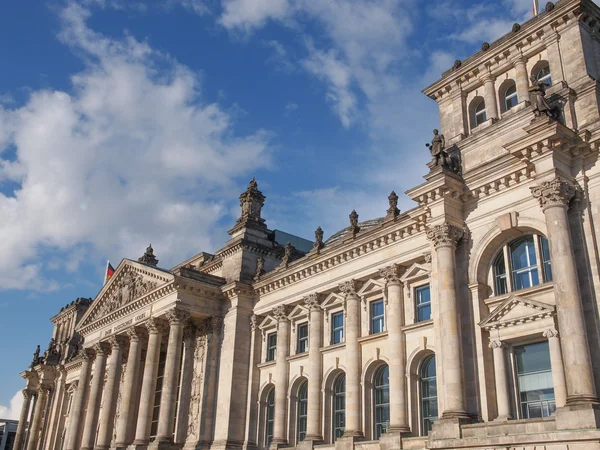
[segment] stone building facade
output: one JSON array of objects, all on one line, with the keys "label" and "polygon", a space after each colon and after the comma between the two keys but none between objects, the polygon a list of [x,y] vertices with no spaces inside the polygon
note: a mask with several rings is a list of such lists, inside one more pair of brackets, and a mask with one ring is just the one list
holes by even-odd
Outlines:
[{"label": "stone building facade", "polygon": [[151,246],[138,261],[124,260],[94,300],[78,299],[55,315],[53,340],[43,355],[38,349],[31,366],[25,373],[24,404],[15,444],[17,450],[136,449],[156,448],[222,450],[285,447],[326,450],[451,449],[600,450],[600,271],[600,164],[600,9],[589,0],[564,0],[546,5],[546,10],[464,61],[459,61],[424,93],[439,104],[441,128],[430,147],[433,157],[424,183],[406,192],[418,205],[402,213],[392,191],[384,217],[361,222],[353,210],[349,226],[324,241],[322,229],[316,231],[313,249],[307,253],[277,242],[260,214],[265,200],[254,179],[240,198],[241,213],[225,246],[214,254],[201,253],[169,270],[160,269]]}]

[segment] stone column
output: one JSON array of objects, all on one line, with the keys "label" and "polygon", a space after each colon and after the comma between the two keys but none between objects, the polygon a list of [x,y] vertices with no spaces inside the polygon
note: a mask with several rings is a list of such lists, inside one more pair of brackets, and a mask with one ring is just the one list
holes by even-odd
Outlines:
[{"label": "stone column", "polygon": [[584,314],[572,244],[567,213],[569,201],[575,196],[575,190],[572,185],[559,177],[530,189],[534,198],[538,199],[544,212],[550,248],[556,305],[561,347],[563,351],[563,358],[567,388],[567,405],[598,403],[593,377],[592,366],[587,338]]},{"label": "stone column", "polygon": [[156,441],[168,443],[173,442],[175,410],[175,406],[177,398],[177,388],[182,348],[183,331],[185,323],[190,317],[189,312],[179,309],[174,309],[167,312],[166,316],[169,321],[170,326],[165,365],[165,370],[161,398],[161,407],[159,413],[158,428]]},{"label": "stone column", "polygon": [[360,387],[361,359],[360,345],[358,341],[360,334],[360,300],[356,292],[358,286],[356,280],[350,280],[339,285],[339,289],[345,296],[346,309],[345,340],[346,362],[346,426],[344,436],[362,436],[360,407],[361,409],[361,391]]},{"label": "stone column", "polygon": [[289,373],[289,368],[287,358],[289,355],[290,322],[287,316],[288,308],[285,306],[278,306],[273,310],[273,314],[277,321],[277,334],[276,365],[275,369],[276,377],[275,401],[274,434],[272,444],[286,444],[287,440],[286,436],[287,396]]},{"label": "stone column", "polygon": [[25,431],[28,419],[29,411],[34,392],[29,389],[25,389],[22,391],[23,397],[23,402],[16,433],[14,442],[12,447],[16,450],[21,450],[24,443]]},{"label": "stone column", "polygon": [[561,347],[558,330],[552,328],[546,331],[542,334],[548,339],[551,365],[556,407],[559,408],[565,406],[567,397],[567,392]]},{"label": "stone column", "polygon": [[106,450],[110,447],[114,423],[114,418],[116,411],[116,403],[120,384],[123,354],[123,349],[125,341],[123,336],[114,335],[109,338],[109,342],[111,346],[111,354],[108,369],[107,379],[103,396],[103,405],[101,413],[97,441],[95,446],[96,450]]},{"label": "stone column", "polygon": [[493,349],[494,369],[496,393],[498,412],[498,416],[496,420],[506,420],[510,419],[510,402],[508,384],[508,376],[506,368],[506,358],[504,350],[506,344],[498,340],[490,340],[489,347]]},{"label": "stone column", "polygon": [[513,61],[516,73],[516,80],[515,80],[517,92],[519,103],[525,101],[529,102],[529,78],[526,66],[526,62],[524,57],[521,55]]},{"label": "stone column", "polygon": [[401,272],[401,266],[395,264],[379,271],[381,276],[386,280],[387,298],[387,327],[388,333],[389,367],[390,423],[390,432],[410,432],[408,417],[408,402],[406,378],[406,338],[403,328],[405,324],[403,297],[403,285],[400,280]]},{"label": "stone column", "polygon": [[82,365],[80,371],[80,376],[69,414],[71,417],[67,433],[66,450],[79,450],[81,447],[81,439],[83,431],[83,420],[88,387],[90,379],[91,365],[91,355],[89,350],[83,349],[80,354]]},{"label": "stone column", "polygon": [[455,252],[457,243],[463,237],[463,230],[451,224],[443,223],[427,231],[427,236],[434,246],[437,258],[438,298],[441,342],[439,347],[440,351],[436,356],[442,359],[444,388],[442,394],[444,397],[442,418],[468,418],[465,407],[461,349],[460,326],[455,282],[456,270]]},{"label": "stone column", "polygon": [[139,331],[134,327],[126,331],[130,342],[127,362],[124,379],[120,413],[117,424],[115,446],[118,448],[126,447],[130,442],[130,427],[133,421],[132,412],[135,408],[133,395],[135,391],[135,384],[139,369],[141,353],[141,344]]},{"label": "stone column", "polygon": [[154,403],[154,399],[156,388],[159,359],[160,357],[161,335],[164,331],[162,324],[156,318],[151,318],[145,323],[148,330],[149,337],[144,369],[142,380],[142,387],[140,397],[140,403],[137,423],[134,444],[143,446],[149,443],[151,427],[152,414]]},{"label": "stone column", "polygon": [[177,422],[175,432],[175,443],[184,443],[186,438],[186,432],[188,428],[188,420],[190,409],[190,403],[193,374],[194,364],[194,357],[196,338],[196,328],[193,326],[186,326],[183,332],[183,351],[181,377],[180,401],[178,405]]},{"label": "stone column", "polygon": [[202,416],[199,429],[199,434],[204,443],[211,442],[214,438],[217,428],[215,424],[219,402],[218,390],[214,388],[215,384],[219,386],[220,360],[224,322],[223,318],[217,317],[212,317],[206,327],[200,332],[206,335],[206,355],[204,385],[202,388],[201,406]]},{"label": "stone column", "polygon": [[27,450],[38,450],[38,447],[41,429],[42,421],[45,411],[51,387],[42,384],[39,388],[34,411],[29,430],[29,436],[27,446]]},{"label": "stone column", "polygon": [[486,112],[487,119],[498,119],[498,114],[497,97],[495,88],[494,79],[490,73],[485,73],[481,78],[484,85],[484,96]]},{"label": "stone column", "polygon": [[83,435],[81,445],[82,450],[90,450],[94,448],[98,420],[99,412],[103,389],[108,347],[106,343],[97,343],[94,348],[96,355],[93,371],[93,375],[88,402],[87,412],[85,419]]},{"label": "stone column", "polygon": [[304,299],[306,305],[309,311],[309,332],[308,395],[307,430],[305,440],[313,440],[318,441],[322,440],[320,418],[321,420],[321,393],[322,371],[322,356],[320,350],[323,331],[323,313],[321,307],[321,299],[320,295],[315,293],[310,295]]}]

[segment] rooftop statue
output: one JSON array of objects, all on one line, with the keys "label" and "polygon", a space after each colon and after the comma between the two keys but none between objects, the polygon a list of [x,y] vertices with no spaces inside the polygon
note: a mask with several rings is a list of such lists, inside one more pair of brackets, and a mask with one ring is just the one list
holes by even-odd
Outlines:
[{"label": "rooftop statue", "polygon": [[531,87],[529,88],[530,96],[533,106],[533,111],[536,118],[540,117],[544,115],[554,120],[558,120],[559,112],[557,108],[550,105],[546,98],[546,88],[550,86],[543,81],[537,79],[536,75],[532,75],[530,79],[531,81]]},{"label": "rooftop statue", "polygon": [[426,144],[430,151],[433,159],[432,160],[434,167],[439,166],[458,174],[458,164],[447,151],[444,135],[439,133],[438,129],[434,129],[433,132],[434,135],[430,144]]}]

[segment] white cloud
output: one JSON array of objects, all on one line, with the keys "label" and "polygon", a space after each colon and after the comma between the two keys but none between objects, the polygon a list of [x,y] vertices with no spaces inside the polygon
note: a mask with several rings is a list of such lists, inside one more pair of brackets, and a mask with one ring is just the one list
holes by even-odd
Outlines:
[{"label": "white cloud", "polygon": [[22,391],[17,391],[10,401],[9,406],[0,405],[0,419],[18,420],[21,410],[23,402],[23,396]]},{"label": "white cloud", "polygon": [[[166,266],[194,250],[211,249],[215,223],[229,211],[220,199],[233,197],[238,191],[236,180],[269,163],[268,150],[269,133],[260,130],[250,136],[236,136],[233,117],[219,105],[203,103],[198,76],[168,55],[158,53],[148,44],[127,36],[120,40],[109,39],[90,29],[86,22],[89,11],[71,2],[63,11],[61,39],[86,59],[86,70],[72,76],[72,92],[46,90],[34,91],[26,104],[16,109],[0,109],[0,179],[16,183],[20,186],[13,196],[0,194],[0,235],[4,236],[0,254],[0,288],[50,289],[58,285],[42,276],[45,262],[39,255],[44,249],[72,253],[76,261],[83,260],[81,243],[99,255],[137,257],[151,241],[159,258]],[[8,160],[2,150],[10,145],[16,149],[16,159]]]},{"label": "white cloud", "polygon": [[221,24],[227,28],[237,28],[249,32],[264,25],[269,19],[281,20],[287,17],[291,9],[291,3],[287,0],[225,0],[223,3],[223,13],[220,19]]}]

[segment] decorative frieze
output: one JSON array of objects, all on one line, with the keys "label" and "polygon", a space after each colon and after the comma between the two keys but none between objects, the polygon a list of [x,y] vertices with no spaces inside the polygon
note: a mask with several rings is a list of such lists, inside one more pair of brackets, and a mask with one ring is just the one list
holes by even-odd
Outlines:
[{"label": "decorative frieze", "polygon": [[557,177],[550,181],[546,181],[539,185],[530,188],[533,197],[539,201],[540,205],[543,209],[555,206],[568,206],[569,202],[575,195],[576,191],[574,186],[560,177]]},{"label": "decorative frieze", "polygon": [[437,225],[427,230],[426,234],[428,239],[433,242],[435,249],[448,246],[455,247],[464,235],[464,230],[454,225],[447,223],[442,223],[444,224]]}]

